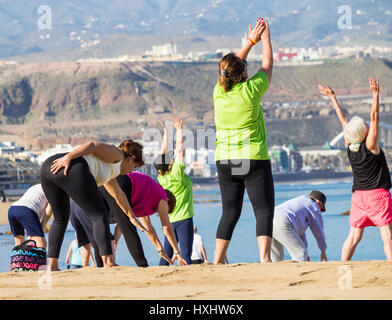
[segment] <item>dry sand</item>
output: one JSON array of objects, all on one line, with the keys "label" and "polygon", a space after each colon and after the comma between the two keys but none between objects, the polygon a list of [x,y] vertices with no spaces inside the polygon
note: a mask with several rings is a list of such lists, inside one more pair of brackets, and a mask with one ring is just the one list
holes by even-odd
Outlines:
[{"label": "dry sand", "polygon": [[[242,300],[279,299],[392,299],[392,262],[380,261],[369,261],[344,263],[339,261],[297,263],[289,261],[270,264],[242,263],[223,265],[197,265],[181,267],[174,266],[141,268],[124,266],[107,269],[88,268],[50,273],[42,271],[34,273],[24,272],[14,273],[8,272],[0,273],[0,299],[148,299],[174,300],[178,299],[217,300],[237,299]],[[10,204],[0,203],[0,224],[8,224],[7,213]]]},{"label": "dry sand", "polygon": [[8,203],[0,203],[0,225],[9,225],[8,216],[8,210],[11,204],[13,203],[9,202],[6,202]]},{"label": "dry sand", "polygon": [[[134,267],[116,267],[112,269],[98,269],[93,267],[49,273],[42,271],[34,273],[25,272],[0,274],[0,299],[139,299],[148,300],[155,299],[174,300],[178,299],[217,300],[294,299],[392,299],[392,262],[378,261],[344,263],[340,262],[316,262],[298,263],[286,261],[272,264],[253,264],[203,265],[140,268]],[[351,272],[351,287],[349,281]]]}]

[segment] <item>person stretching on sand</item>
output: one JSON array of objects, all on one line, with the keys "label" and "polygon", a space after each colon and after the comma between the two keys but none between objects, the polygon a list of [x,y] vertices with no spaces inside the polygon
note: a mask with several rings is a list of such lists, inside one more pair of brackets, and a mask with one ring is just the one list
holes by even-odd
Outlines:
[{"label": "person stretching on sand", "polygon": [[[75,231],[76,235],[77,243],[79,247],[83,247],[83,252],[86,252],[88,254],[83,254],[82,263],[83,267],[84,266],[88,265],[88,258],[91,254],[91,246],[94,246],[94,251],[96,262],[97,267],[103,267],[103,263],[93,235],[93,225],[86,214],[84,212],[75,202],[76,201],[71,200],[70,207],[70,219],[71,224]],[[115,264],[114,236],[110,233],[112,243],[113,253],[113,260]],[[106,208],[106,214],[108,214],[109,209],[107,203],[104,201]],[[109,225],[111,223],[108,221]]]},{"label": "person stretching on sand", "polygon": [[[217,230],[214,264],[224,263],[224,258],[232,237],[235,226],[241,214],[245,189],[246,189],[256,218],[256,233],[259,250],[260,262],[271,262],[270,254],[271,248],[274,208],[275,204],[273,179],[266,138],[266,131],[261,100],[268,89],[271,80],[273,64],[273,56],[268,23],[258,22],[253,30],[249,24],[249,39],[243,48],[236,54],[230,53],[224,56],[219,62],[219,78],[213,92],[214,110],[216,130],[216,152],[215,156],[222,201],[222,215]],[[248,79],[248,71],[246,59],[253,46],[260,41],[262,42],[262,66],[252,78]]]},{"label": "person stretching on sand", "polygon": [[[191,264],[191,260],[193,240],[193,218],[194,214],[193,201],[193,190],[192,181],[189,176],[185,174],[185,167],[184,160],[185,152],[183,143],[182,122],[181,118],[175,117],[172,123],[176,129],[176,144],[175,153],[176,157],[173,161],[173,152],[167,152],[168,136],[166,127],[163,121],[159,121],[164,131],[161,148],[161,153],[154,161],[154,165],[158,173],[158,181],[164,189],[171,191],[174,195],[176,199],[176,205],[169,218],[175,234],[181,249],[181,254],[184,258],[187,264]],[[167,253],[169,257],[178,255],[180,252],[173,248],[165,236],[164,245],[164,249]],[[160,259],[160,265],[168,265],[167,261]]]},{"label": "person stretching on sand", "polygon": [[94,265],[95,267],[95,263],[91,254],[91,251],[87,251],[84,246],[79,246],[77,239],[71,241],[66,255],[65,264],[67,264],[67,269],[76,269],[89,266],[89,259],[91,262],[93,267]]},{"label": "person stretching on sand", "polygon": [[[137,172],[133,172],[126,175],[117,177],[117,182],[126,195],[135,216],[139,218],[146,231],[146,233],[152,243],[163,260],[172,265],[176,259],[179,265],[186,265],[186,262],[179,252],[178,243],[168,216],[173,212],[176,204],[176,199],[173,194],[168,190],[164,190],[160,184],[155,181],[149,176],[145,174]],[[157,212],[160,219],[165,239],[168,239],[170,246],[179,254],[174,254],[172,260],[163,247],[151,222],[150,216]],[[116,202],[104,188],[99,188],[108,204],[113,215],[119,221],[118,217],[125,216],[121,209]],[[121,231],[125,231],[120,224]]]},{"label": "person stretching on sand", "polygon": [[197,228],[198,227],[194,226],[194,237],[192,254],[191,258],[192,260],[192,264],[201,264],[203,263],[208,264],[207,256],[204,245],[202,239],[202,237],[198,234],[197,233]]},{"label": "person stretching on sand", "polygon": [[275,209],[273,224],[273,235],[271,257],[273,262],[278,261],[282,261],[284,257],[284,249],[286,247],[293,261],[309,261],[308,249],[308,245],[305,232],[309,226],[316,240],[321,253],[321,261],[327,261],[326,253],[327,245],[325,237],[323,220],[320,212],[325,212],[326,197],[321,191],[313,190],[308,196],[300,196],[289,200],[279,205]]},{"label": "person stretching on sand", "polygon": [[48,271],[59,271],[58,261],[62,244],[70,213],[70,197],[78,204],[93,223],[93,231],[105,268],[114,266],[109,226],[105,216],[106,209],[99,193],[98,186],[104,185],[105,189],[114,197],[119,205],[127,215],[132,223],[141,230],[146,230],[135,217],[124,193],[119,186],[115,178],[120,175],[130,172],[144,164],[142,146],[129,139],[122,142],[118,148],[112,145],[96,142],[87,143],[66,154],[57,154],[46,159],[41,168],[41,182],[43,190],[53,211],[54,219],[49,234],[48,258],[49,256]]},{"label": "person stretching on sand", "polygon": [[29,188],[22,197],[11,205],[8,212],[8,219],[15,242],[15,246],[21,244],[25,239],[25,229],[28,238],[36,241],[37,246],[46,249],[47,245],[44,233],[47,224],[52,214],[51,208],[43,191],[40,183]]},{"label": "person stretching on sand", "polygon": [[338,102],[333,90],[329,87],[324,87],[319,85],[320,92],[330,97],[342,127],[344,134],[344,140],[353,173],[353,182],[350,215],[350,230],[347,238],[343,245],[342,249],[341,260],[346,261],[351,260],[355,250],[363,235],[364,228],[370,226],[379,226],[381,235],[384,246],[385,255],[388,260],[392,260],[392,198],[389,190],[391,187],[391,179],[384,152],[379,144],[379,83],[373,78],[369,78],[370,89],[373,96],[373,100],[370,115],[370,126],[367,125],[363,119],[357,116],[348,121],[347,117]]}]

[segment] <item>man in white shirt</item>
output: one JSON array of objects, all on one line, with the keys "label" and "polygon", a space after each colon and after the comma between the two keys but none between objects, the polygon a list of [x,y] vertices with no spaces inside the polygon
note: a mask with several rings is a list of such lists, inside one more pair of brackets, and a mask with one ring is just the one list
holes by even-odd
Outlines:
[{"label": "man in white shirt", "polygon": [[203,244],[202,237],[198,234],[197,233],[197,228],[198,227],[194,226],[194,235],[192,252],[191,259],[192,264],[195,264],[208,263],[207,258],[206,252]]}]

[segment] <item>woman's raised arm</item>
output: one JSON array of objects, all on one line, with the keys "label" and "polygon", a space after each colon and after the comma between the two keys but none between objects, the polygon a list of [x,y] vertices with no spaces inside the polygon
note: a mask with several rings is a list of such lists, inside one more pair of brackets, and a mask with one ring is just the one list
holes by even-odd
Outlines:
[{"label": "woman's raised arm", "polygon": [[265,29],[262,34],[261,36],[262,46],[262,66],[261,70],[266,74],[268,78],[270,83],[272,78],[273,60],[273,54],[270,36],[270,32],[269,25],[267,21],[265,21]]},{"label": "woman's raised arm", "polygon": [[185,151],[184,146],[184,139],[182,129],[182,121],[179,117],[175,117],[173,120],[173,124],[176,129],[176,146],[175,150],[176,154],[176,159],[181,162],[184,162]]},{"label": "woman's raised arm", "polygon": [[[320,85],[318,87],[320,92],[330,97],[336,113],[338,117],[342,127],[343,132],[348,121],[348,119],[336,98],[334,91],[329,87],[324,87]],[[348,144],[348,143],[345,139],[345,144],[347,148]]]},{"label": "woman's raised arm", "polygon": [[261,36],[266,27],[266,25],[261,23],[262,22],[258,22],[255,28],[253,30],[250,23],[249,25],[249,29],[248,40],[245,45],[241,48],[239,52],[235,53],[237,54],[235,55],[241,59],[246,60],[250,51],[251,51],[252,47],[261,40]]},{"label": "woman's raised arm", "polygon": [[366,146],[372,153],[376,154],[380,154],[379,137],[379,84],[373,77],[369,78],[370,89],[373,95],[373,99],[372,106],[370,114],[370,125],[368,135],[366,139]]},{"label": "woman's raised arm", "polygon": [[161,154],[165,154],[167,150],[168,140],[168,134],[164,119],[163,121],[159,120],[159,122],[163,129],[163,134],[161,146]]}]

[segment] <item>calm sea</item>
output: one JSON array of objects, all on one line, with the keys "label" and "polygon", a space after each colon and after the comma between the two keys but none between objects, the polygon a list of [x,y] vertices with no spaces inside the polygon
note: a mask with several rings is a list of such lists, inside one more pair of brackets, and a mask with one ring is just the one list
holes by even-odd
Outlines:
[{"label": "calm sea", "polygon": [[[277,205],[291,198],[301,195],[308,194],[314,189],[324,192],[327,197],[327,210],[323,216],[328,247],[327,252],[328,260],[340,260],[341,248],[349,230],[349,217],[340,214],[350,208],[351,188],[351,182],[325,182],[297,184],[281,184],[275,186]],[[204,243],[209,261],[212,262],[215,243],[216,230],[221,214],[221,204],[216,202],[202,203],[207,200],[220,200],[219,185],[211,185],[207,189],[199,190],[195,188],[194,193],[195,200],[201,203],[195,203],[195,213],[194,222],[197,226]],[[245,196],[242,214],[234,232],[227,256],[230,263],[247,262],[258,262],[258,250],[255,232],[255,220],[252,208],[247,196]],[[381,260],[385,259],[382,242],[378,228],[370,227],[365,229],[365,234],[354,255],[353,260]],[[0,237],[0,272],[9,271],[10,252],[13,247],[13,237],[4,235]],[[140,234],[146,257],[150,266],[158,265],[159,257],[155,249],[145,234]],[[122,236],[116,254],[117,264],[136,266],[129,253]],[[75,237],[71,224],[69,224],[64,240],[60,256],[60,268],[65,269],[64,260],[69,244]],[[312,261],[320,261],[320,252],[310,230],[307,230],[307,236],[309,247],[309,254]],[[158,216],[154,215],[151,220],[162,242],[163,235]],[[9,226],[0,226],[0,232],[9,231]]]}]

